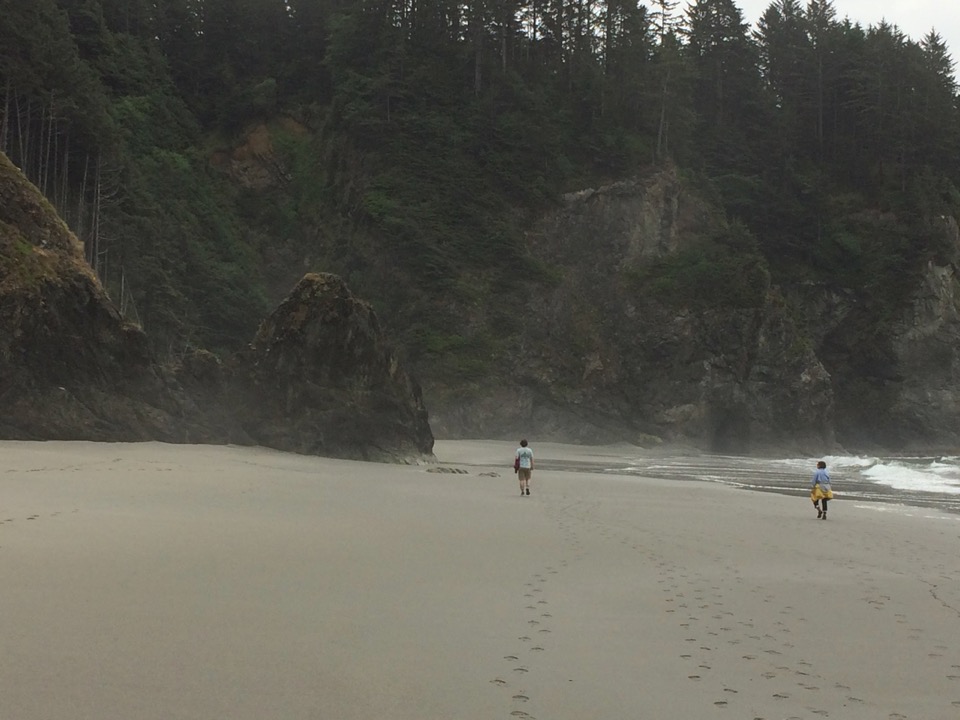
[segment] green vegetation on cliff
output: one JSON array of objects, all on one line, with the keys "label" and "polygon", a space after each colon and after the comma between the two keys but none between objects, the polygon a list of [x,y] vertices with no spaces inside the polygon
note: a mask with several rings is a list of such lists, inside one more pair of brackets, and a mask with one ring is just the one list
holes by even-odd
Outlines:
[{"label": "green vegetation on cliff", "polygon": [[[143,325],[159,351],[176,352],[192,344],[228,349],[248,341],[265,309],[306,269],[337,272],[374,305],[420,370],[451,377],[473,378],[505,356],[519,328],[513,311],[556,280],[549,258],[531,257],[523,234],[531,217],[568,191],[639,173],[651,165],[676,162],[729,221],[726,233],[641,270],[643,291],[683,307],[715,303],[752,308],[768,285],[814,280],[859,292],[870,307],[864,330],[882,324],[916,270],[937,253],[935,217],[960,214],[960,113],[949,51],[934,32],[917,42],[885,22],[866,28],[840,19],[830,0],[775,0],[753,31],[732,0],[694,0],[685,12],[672,3],[479,3],[285,0],[0,0],[0,148],[40,187],[82,241],[89,261],[125,315]],[[239,182],[230,155],[264,122],[271,142],[251,152],[252,162],[270,170],[263,182]],[[295,117],[296,133],[279,119]]]}]

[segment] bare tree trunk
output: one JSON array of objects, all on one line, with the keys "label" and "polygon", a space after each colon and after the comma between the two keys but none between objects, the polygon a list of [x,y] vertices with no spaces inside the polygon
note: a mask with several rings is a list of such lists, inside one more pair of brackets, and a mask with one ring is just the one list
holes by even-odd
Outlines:
[{"label": "bare tree trunk", "polygon": [[65,136],[62,157],[62,162],[60,174],[60,188],[59,192],[61,210],[65,215],[68,211],[69,185],[69,145],[70,137],[68,132]]},{"label": "bare tree trunk", "polygon": [[662,84],[660,117],[658,127],[657,150],[657,155],[658,159],[663,157],[667,151],[667,112],[668,88],[670,80],[670,68],[668,67]]},{"label": "bare tree trunk", "polygon": [[39,189],[45,195],[44,184],[43,160],[45,147],[44,136],[46,107],[41,103],[39,126],[39,137],[36,152],[36,166],[32,180]]},{"label": "bare tree trunk", "polygon": [[482,89],[482,57],[483,26],[482,15],[479,2],[474,2],[470,8],[470,13],[468,21],[468,31],[474,50],[474,92],[476,96],[479,96]]},{"label": "bare tree trunk", "polygon": [[[22,113],[20,106],[20,99],[18,94],[15,98],[17,125],[17,143],[19,152],[18,161],[19,166],[27,171],[27,153],[29,128],[24,133]],[[29,100],[26,107],[29,114]]]},{"label": "bare tree trunk", "polygon": [[[52,97],[49,112],[47,118],[47,125],[46,140],[42,159],[41,163],[43,168],[43,180],[42,191],[45,196],[47,196],[50,181],[52,148],[53,143],[55,108],[55,97]],[[53,182],[57,182],[55,176]]]},{"label": "bare tree trunk", "polygon": [[10,77],[8,75],[5,84],[3,115],[0,119],[0,152],[8,153],[8,148],[9,123],[10,99],[12,90]]},{"label": "bare tree trunk", "polygon": [[99,276],[99,238],[101,206],[102,175],[101,171],[102,159],[102,155],[98,154],[96,165],[94,183],[94,195],[92,213],[90,234],[91,254],[91,265],[95,273]]},{"label": "bare tree trunk", "polygon": [[85,220],[85,208],[89,167],[89,152],[85,156],[84,169],[80,187],[79,197],[77,207],[77,214],[75,226],[75,233],[84,245],[86,254],[87,245],[84,226]]}]

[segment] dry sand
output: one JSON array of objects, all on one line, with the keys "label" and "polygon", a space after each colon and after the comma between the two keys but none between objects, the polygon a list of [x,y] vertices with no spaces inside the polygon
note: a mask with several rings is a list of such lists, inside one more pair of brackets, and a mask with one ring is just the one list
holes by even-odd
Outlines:
[{"label": "dry sand", "polygon": [[[0,720],[300,720],[512,720],[799,718],[954,720],[960,716],[960,524],[955,516],[835,501],[828,522],[817,521],[807,500],[705,484],[535,470],[531,497],[520,497],[511,467],[512,443],[439,442],[435,451],[445,466],[466,469],[467,474],[297,456],[260,449],[149,444],[36,443],[2,442],[0,446]],[[622,456],[624,448],[575,448],[532,444],[540,461]]]}]

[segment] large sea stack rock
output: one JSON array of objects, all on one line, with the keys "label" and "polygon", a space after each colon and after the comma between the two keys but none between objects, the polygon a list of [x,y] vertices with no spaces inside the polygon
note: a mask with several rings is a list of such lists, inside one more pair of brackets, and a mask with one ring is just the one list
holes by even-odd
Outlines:
[{"label": "large sea stack rock", "polygon": [[229,429],[207,422],[202,411],[152,361],[143,331],[123,321],[83,257],[82,246],[35,187],[0,152],[0,410],[0,437],[8,439],[66,439],[110,441],[159,440],[174,442],[210,442],[243,441],[242,435],[231,435]]},{"label": "large sea stack rock", "polygon": [[262,325],[248,352],[239,356],[232,382],[232,400],[247,432],[261,444],[288,451],[368,460],[413,461],[432,455],[433,438],[419,387],[405,372],[384,337],[371,306],[353,296],[339,276],[308,273]]}]

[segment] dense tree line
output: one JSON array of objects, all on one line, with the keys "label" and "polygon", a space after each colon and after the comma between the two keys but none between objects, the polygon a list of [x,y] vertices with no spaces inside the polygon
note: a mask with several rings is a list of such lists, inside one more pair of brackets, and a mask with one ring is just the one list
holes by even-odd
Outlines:
[{"label": "dense tree line", "polygon": [[[891,295],[898,276],[936,250],[931,219],[960,212],[960,108],[949,50],[935,32],[915,41],[885,22],[867,27],[839,18],[831,0],[774,0],[752,30],[733,0],[649,0],[366,0],[0,0],[0,146],[49,197],[86,244],[89,259],[125,310],[171,350],[191,341],[227,347],[244,339],[265,304],[256,248],[258,233],[293,232],[308,244],[311,226],[337,235],[340,250],[327,252],[334,269],[365,281],[351,244],[375,237],[406,279],[406,294],[368,282],[373,299],[409,301],[411,321],[424,309],[416,303],[483,291],[463,278],[499,276],[524,263],[537,272],[520,247],[523,213],[549,203],[562,191],[632,174],[651,164],[673,162],[713,189],[728,214],[747,227],[778,278],[814,276]],[[282,113],[295,116],[312,129],[312,141],[291,150],[292,185],[258,212],[207,164],[210,138],[227,136]]]}]

